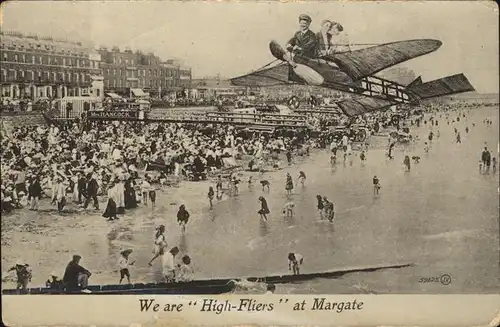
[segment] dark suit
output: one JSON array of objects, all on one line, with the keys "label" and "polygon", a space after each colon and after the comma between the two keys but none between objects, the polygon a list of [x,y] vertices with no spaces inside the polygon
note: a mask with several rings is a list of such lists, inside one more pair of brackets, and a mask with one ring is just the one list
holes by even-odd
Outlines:
[{"label": "dark suit", "polygon": [[331,45],[331,34],[328,33],[326,34],[327,38],[326,43],[322,33],[323,32],[316,33],[316,37],[317,47],[316,46],[317,54],[316,54],[319,58],[319,56],[323,56],[321,53],[329,49]]},{"label": "dark suit", "polygon": [[97,182],[94,178],[90,179],[90,180],[87,185],[87,197],[83,208],[87,208],[91,200],[93,200],[95,209],[99,209],[99,205],[97,197],[99,186]]},{"label": "dark suit", "polygon": [[301,30],[295,33],[288,43],[292,46],[296,46],[301,48],[301,50],[297,52],[300,55],[312,58],[316,57],[316,53],[317,41],[316,36],[311,30],[307,30],[304,34]]}]

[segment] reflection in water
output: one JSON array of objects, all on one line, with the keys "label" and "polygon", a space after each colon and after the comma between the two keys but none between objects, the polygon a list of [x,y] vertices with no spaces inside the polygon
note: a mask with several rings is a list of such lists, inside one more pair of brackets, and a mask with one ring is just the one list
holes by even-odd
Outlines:
[{"label": "reflection in water", "polygon": [[186,236],[184,233],[181,233],[180,238],[179,244],[179,248],[181,252],[188,252],[188,246]]},{"label": "reflection in water", "polygon": [[296,220],[295,222],[295,218],[294,216],[290,217],[291,216],[285,216],[284,219],[285,225],[289,227],[295,226]]},{"label": "reflection in water", "polygon": [[265,235],[269,234],[269,227],[267,222],[261,219],[260,222],[259,231],[259,235],[262,237],[267,236]]}]

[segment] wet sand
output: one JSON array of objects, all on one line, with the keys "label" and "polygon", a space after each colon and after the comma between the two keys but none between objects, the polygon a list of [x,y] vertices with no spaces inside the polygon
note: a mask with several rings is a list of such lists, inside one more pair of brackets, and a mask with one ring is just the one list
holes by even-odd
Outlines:
[{"label": "wet sand", "polygon": [[[248,190],[246,183],[248,172],[241,179],[239,196],[222,201],[214,200],[214,209],[209,211],[207,195],[209,182],[182,182],[179,188],[170,188],[158,195],[156,210],[143,207],[130,211],[117,222],[107,222],[101,216],[102,211],[60,216],[57,212],[37,214],[26,209],[2,218],[2,267],[9,267],[20,257],[32,264],[34,272],[32,285],[42,285],[52,269],[62,275],[65,266],[75,252],[83,256],[82,264],[92,272],[91,284],[118,283],[117,263],[119,251],[124,248],[133,248],[132,260],[138,259],[132,271],[133,282],[161,280],[161,263],[158,259],[151,268],[147,264],[151,256],[154,227],[160,223],[166,225],[169,246],[180,245],[182,253],[188,253],[192,258],[197,278],[259,276],[288,273],[286,257],[288,252],[295,251],[305,256],[302,272],[315,272],[345,267],[404,262],[413,262],[416,266],[397,270],[352,274],[336,280],[321,279],[294,285],[278,286],[277,293],[495,293],[499,291],[499,261],[498,174],[478,174],[478,161],[485,140],[493,154],[497,156],[498,128],[498,108],[472,109],[468,121],[470,132],[465,134],[465,121],[455,124],[462,134],[462,144],[455,144],[452,125],[448,126],[443,118],[439,119],[440,138],[434,140],[430,154],[424,154],[423,145],[429,130],[428,124],[412,130],[412,134],[419,134],[420,140],[413,150],[398,145],[394,160],[386,160],[384,149],[375,148],[368,151],[366,164],[362,167],[358,156],[353,156],[353,165],[340,163],[332,170],[327,151],[316,151],[296,165],[263,176],[271,182],[271,191],[262,191],[256,173],[254,189]],[[284,218],[280,211],[287,199],[284,189],[286,172],[290,172],[296,183],[299,170],[306,171],[307,179],[305,188],[296,185],[291,197],[296,204],[296,217]],[[336,218],[334,224],[322,222],[316,212],[315,196],[318,192],[336,203]],[[184,235],[176,224],[176,211],[181,203],[185,204],[192,215]],[[268,223],[261,222],[257,213],[259,206],[257,199],[261,194],[267,198],[271,213]],[[451,275],[451,285],[418,282],[421,277],[438,277],[444,274]],[[422,157],[419,164],[412,164],[411,172],[405,173],[402,162],[405,153]],[[371,184],[372,175],[379,176],[382,187],[380,195],[373,196]],[[386,145],[386,138],[374,137],[370,141],[375,145]],[[495,122],[487,127],[481,121],[488,116]],[[12,287],[14,283],[6,283],[3,287]]]}]

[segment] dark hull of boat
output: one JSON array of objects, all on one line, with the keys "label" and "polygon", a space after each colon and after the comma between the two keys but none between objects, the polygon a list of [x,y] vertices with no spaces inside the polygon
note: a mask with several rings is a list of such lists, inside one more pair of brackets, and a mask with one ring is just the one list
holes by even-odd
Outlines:
[{"label": "dark hull of boat", "polygon": [[44,288],[30,288],[24,293],[14,289],[8,289],[2,290],[2,295],[20,295],[24,294],[39,295],[52,295],[75,294],[79,295],[86,294],[112,295],[121,294],[170,294],[174,295],[205,294],[224,294],[232,291],[235,285],[228,280],[202,280],[183,283],[151,283],[145,284],[141,283],[133,284],[111,285],[90,285],[87,289],[92,293],[84,293],[79,290],[71,290]]},{"label": "dark hull of boat", "polygon": [[[232,291],[236,286],[234,282],[244,278],[234,278],[232,279],[222,279],[198,280],[189,282],[173,283],[161,283],[110,285],[94,285],[87,287],[92,293],[101,295],[110,294],[164,294],[205,295],[210,294],[214,295],[227,293]],[[384,269],[395,269],[413,266],[409,264],[382,265],[348,268],[318,273],[314,273],[295,275],[279,275],[263,277],[249,277],[244,279],[250,282],[258,282],[272,284],[277,284],[296,283],[319,278],[332,279],[339,278],[347,274],[363,272],[371,272]],[[31,288],[25,293],[21,293],[17,290],[13,289],[2,290],[2,295],[35,294],[59,295],[66,294],[87,294],[80,291],[61,290],[46,288]]]}]

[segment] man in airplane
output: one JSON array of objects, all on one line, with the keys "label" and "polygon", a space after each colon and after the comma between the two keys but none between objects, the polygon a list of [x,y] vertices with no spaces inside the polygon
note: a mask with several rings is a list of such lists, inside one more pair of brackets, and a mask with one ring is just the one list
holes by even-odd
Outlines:
[{"label": "man in airplane", "polygon": [[317,43],[316,36],[309,28],[312,20],[310,16],[302,13],[299,17],[299,22],[300,30],[295,33],[286,46],[287,50],[306,57],[313,58],[316,56]]}]

